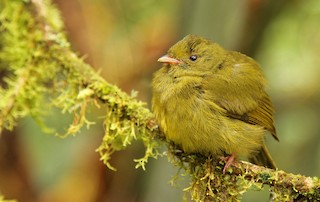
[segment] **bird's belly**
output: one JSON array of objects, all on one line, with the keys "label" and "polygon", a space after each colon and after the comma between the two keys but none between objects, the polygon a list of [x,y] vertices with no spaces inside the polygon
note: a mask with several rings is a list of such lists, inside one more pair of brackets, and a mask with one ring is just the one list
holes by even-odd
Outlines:
[{"label": "bird's belly", "polygon": [[197,98],[193,99],[190,98],[186,100],[181,100],[177,103],[168,104],[167,112],[165,116],[166,123],[167,129],[165,132],[167,139],[168,139],[181,146],[184,151],[187,152],[215,153],[219,152],[221,146],[218,143],[222,141],[222,137],[219,134],[219,127],[221,126],[221,122],[217,113],[219,112],[212,111],[204,102]]},{"label": "bird's belly", "polygon": [[223,114],[216,110],[211,109],[209,104],[202,100],[196,97],[197,98],[190,98],[186,100],[181,100],[178,102],[168,102],[164,119],[165,120],[166,128],[165,134],[168,139],[181,146],[184,151],[188,153],[195,152],[199,152],[205,154],[222,155],[225,153],[229,154],[236,153],[242,155],[248,155],[260,148],[264,140],[264,129],[261,127],[245,123],[241,121],[224,116]]}]

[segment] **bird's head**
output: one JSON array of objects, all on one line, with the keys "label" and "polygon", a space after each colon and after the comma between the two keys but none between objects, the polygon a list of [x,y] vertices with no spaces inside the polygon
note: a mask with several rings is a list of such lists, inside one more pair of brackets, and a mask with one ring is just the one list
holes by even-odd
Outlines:
[{"label": "bird's head", "polygon": [[221,64],[225,57],[225,50],[220,46],[218,44],[211,41],[195,35],[188,35],[178,42],[169,49],[166,55],[163,56],[158,59],[158,62],[166,63],[171,67],[176,67],[187,70],[211,70],[215,68],[220,64]]}]

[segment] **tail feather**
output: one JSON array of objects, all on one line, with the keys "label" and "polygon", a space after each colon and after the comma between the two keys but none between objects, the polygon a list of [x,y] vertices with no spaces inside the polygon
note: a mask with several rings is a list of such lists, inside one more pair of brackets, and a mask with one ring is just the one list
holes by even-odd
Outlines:
[{"label": "tail feather", "polygon": [[260,151],[253,156],[249,157],[249,161],[257,165],[265,166],[272,169],[277,169],[277,167],[270,154],[266,146],[264,144]]}]

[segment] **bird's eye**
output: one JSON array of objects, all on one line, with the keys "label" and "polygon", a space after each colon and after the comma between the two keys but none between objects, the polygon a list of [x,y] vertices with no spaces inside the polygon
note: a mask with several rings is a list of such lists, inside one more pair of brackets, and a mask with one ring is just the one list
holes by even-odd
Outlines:
[{"label": "bird's eye", "polygon": [[192,55],[188,58],[192,61],[196,61],[198,57],[196,55]]}]

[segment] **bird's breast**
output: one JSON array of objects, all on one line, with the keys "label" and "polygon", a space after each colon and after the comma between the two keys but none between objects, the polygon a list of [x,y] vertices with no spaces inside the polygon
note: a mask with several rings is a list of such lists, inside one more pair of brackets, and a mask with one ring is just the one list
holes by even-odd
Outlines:
[{"label": "bird's breast", "polygon": [[157,95],[153,95],[153,110],[160,126],[166,136],[166,138],[181,146],[185,152],[194,152],[199,151],[199,145],[204,145],[208,144],[208,140],[212,141],[218,132],[219,125],[219,119],[217,115],[218,112],[213,110],[208,102],[205,98],[205,90],[201,85],[201,83],[193,83],[193,85],[185,85],[181,86],[176,84],[173,88],[168,87],[167,90]]}]

